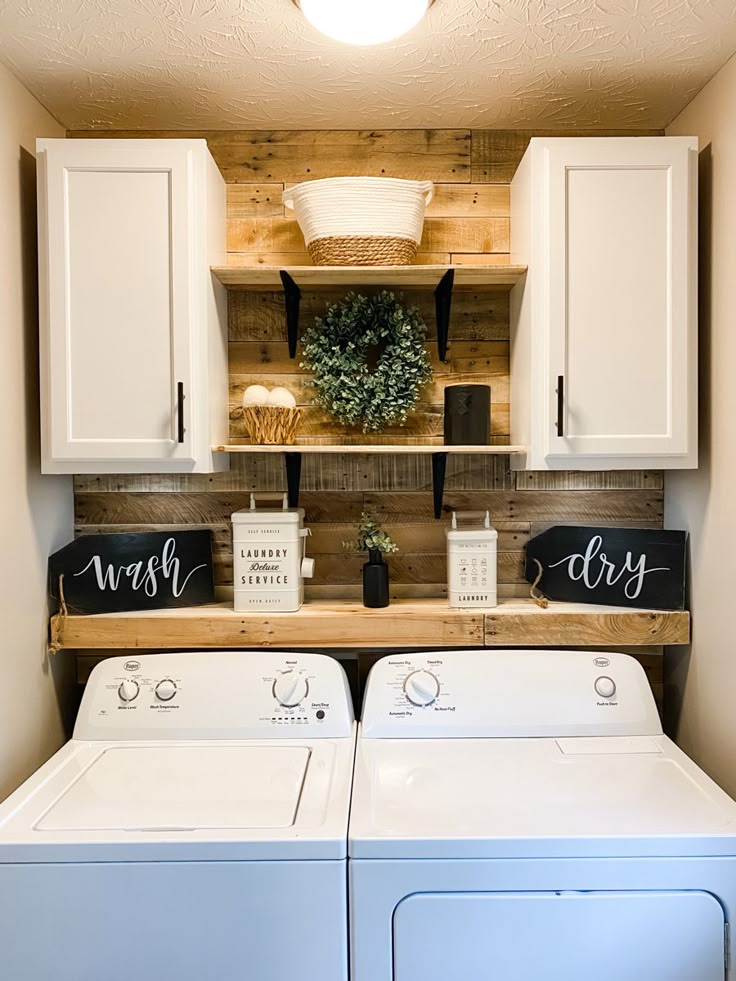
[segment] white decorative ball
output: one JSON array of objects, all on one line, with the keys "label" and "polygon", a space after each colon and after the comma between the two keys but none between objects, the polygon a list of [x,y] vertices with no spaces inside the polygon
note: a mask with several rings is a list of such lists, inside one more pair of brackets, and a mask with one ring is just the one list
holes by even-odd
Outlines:
[{"label": "white decorative ball", "polygon": [[293,394],[287,389],[283,387],[275,387],[269,392],[268,405],[277,406],[287,408],[294,408],[296,405],[296,400]]},{"label": "white decorative ball", "polygon": [[269,391],[265,386],[259,385],[250,385],[244,390],[243,397],[243,406],[257,406],[269,404]]}]

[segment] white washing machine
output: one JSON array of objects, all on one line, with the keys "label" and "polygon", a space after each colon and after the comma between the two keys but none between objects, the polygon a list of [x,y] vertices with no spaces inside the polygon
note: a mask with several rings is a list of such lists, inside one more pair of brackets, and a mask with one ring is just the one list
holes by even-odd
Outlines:
[{"label": "white washing machine", "polygon": [[645,674],[636,660],[621,654],[517,651],[433,653],[391,656],[376,663],[369,677],[357,749],[349,837],[349,857],[352,981],[447,981],[452,978],[527,981],[717,981],[732,976],[728,958],[735,955],[727,924],[736,916],[736,804],[663,734]]},{"label": "white washing machine", "polygon": [[289,981],[347,981],[346,839],[354,748],[354,722],[346,677],[337,661],[322,655],[240,651],[153,655],[105,660],[94,669],[84,694],[72,740],[0,806],[0,977],[5,981]]}]

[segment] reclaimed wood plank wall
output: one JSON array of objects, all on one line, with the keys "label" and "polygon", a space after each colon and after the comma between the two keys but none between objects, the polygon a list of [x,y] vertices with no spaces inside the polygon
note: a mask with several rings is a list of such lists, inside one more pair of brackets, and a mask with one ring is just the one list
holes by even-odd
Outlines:
[{"label": "reclaimed wood plank wall", "polygon": [[[527,132],[450,130],[380,131],[306,131],[187,133],[113,132],[69,133],[77,137],[205,137],[228,184],[228,249],[231,263],[309,263],[297,222],[285,214],[281,199],[283,188],[300,180],[338,175],[387,175],[435,181],[437,194],[428,211],[419,262],[505,262],[509,260],[509,183],[531,135]],[[302,500],[313,534],[308,548],[317,559],[313,591],[325,595],[358,595],[361,557],[343,553],[342,542],[353,535],[353,524],[363,508],[375,507],[385,518],[402,551],[390,560],[395,595],[443,595],[446,586],[444,522],[432,517],[431,463],[427,457],[337,455],[328,457],[303,457]],[[663,480],[660,472],[559,473],[511,472],[508,458],[451,456],[448,465],[444,511],[489,508],[499,532],[499,580],[501,596],[526,595],[521,563],[526,539],[553,522],[613,523],[659,528],[663,518]],[[211,475],[85,476],[75,478],[77,533],[154,528],[211,527],[214,531],[217,582],[223,586],[232,583],[231,511],[246,506],[250,490],[282,490],[285,483],[279,458],[255,456],[233,456],[230,473]],[[509,294],[457,291],[454,302],[448,363],[440,364],[430,340],[435,375],[408,427],[389,433],[394,440],[441,442],[443,390],[446,384],[473,381],[492,385],[492,441],[501,444],[509,442]],[[283,299],[279,293],[232,291],[229,295],[231,440],[245,441],[239,409],[243,387],[256,381],[289,386],[307,410],[302,435],[317,442],[366,441],[364,434],[339,427],[309,402],[308,375],[289,359],[284,334]],[[307,293],[303,301],[303,322],[308,323],[335,294]],[[405,293],[420,308],[429,326],[434,321],[431,293]]]},{"label": "reclaimed wood plank wall", "polygon": [[[431,466],[428,457],[304,456],[301,500],[312,532],[308,551],[317,558],[312,594],[359,596],[361,557],[343,553],[342,542],[352,536],[354,523],[363,508],[376,507],[402,550],[390,559],[394,596],[443,595],[446,589],[445,530],[450,510],[490,509],[499,532],[499,593],[504,597],[528,595],[523,579],[523,548],[528,538],[553,523],[625,524],[661,528],[663,517],[663,478],[660,472],[559,473],[511,472],[508,458],[449,457],[443,521],[432,517]],[[228,260],[235,264],[309,264],[301,232],[280,203],[284,188],[295,182],[329,176],[367,175],[430,179],[436,183],[417,262],[425,263],[507,263],[509,259],[509,183],[532,134],[527,132],[448,130],[379,131],[169,132],[73,132],[72,137],[205,137],[228,184]],[[232,583],[231,511],[246,506],[250,490],[283,490],[284,482],[280,459],[256,455],[233,457],[230,473],[211,475],[78,476],[75,483],[77,534],[206,526],[214,530],[217,583]],[[492,385],[492,441],[501,444],[509,442],[509,295],[460,292],[455,295],[448,362],[440,365],[430,340],[435,376],[408,428],[390,434],[396,440],[441,442],[443,389],[446,384],[473,381]],[[243,387],[256,381],[287,385],[305,406],[308,401],[307,376],[288,355],[284,334],[283,300],[280,294],[232,291],[229,304],[231,440],[244,439],[239,409]],[[309,405],[302,434],[318,442],[366,441],[364,435],[338,427],[320,411]],[[661,692],[661,649],[637,650],[658,696]],[[303,322],[309,322],[334,295],[308,292],[303,299]],[[429,326],[433,324],[433,300],[428,293],[407,293],[406,299],[419,305]],[[573,135],[637,135],[628,133],[577,133]]]}]

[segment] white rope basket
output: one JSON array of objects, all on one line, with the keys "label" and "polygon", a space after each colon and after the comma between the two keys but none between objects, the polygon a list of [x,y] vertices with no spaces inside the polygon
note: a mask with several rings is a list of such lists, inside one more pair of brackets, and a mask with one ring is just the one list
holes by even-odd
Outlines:
[{"label": "white rope basket", "polygon": [[385,264],[408,264],[414,259],[422,234],[425,210],[433,195],[433,184],[428,181],[417,181],[389,178],[359,177],[342,177],[304,182],[284,191],[283,202],[287,208],[293,209],[313,261],[317,264],[352,265]]}]

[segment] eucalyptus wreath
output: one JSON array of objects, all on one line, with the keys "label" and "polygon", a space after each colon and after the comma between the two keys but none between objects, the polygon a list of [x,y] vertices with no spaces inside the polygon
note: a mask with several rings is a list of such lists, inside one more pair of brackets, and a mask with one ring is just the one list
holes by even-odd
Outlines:
[{"label": "eucalyptus wreath", "polygon": [[303,360],[300,365],[315,374],[309,385],[316,390],[315,402],[339,422],[346,425],[362,424],[363,432],[377,432],[390,425],[402,425],[417,402],[421,388],[433,375],[424,343],[426,327],[416,307],[405,307],[392,292],[382,291],[370,298],[350,293],[340,302],[328,305],[325,315],[315,319],[315,323],[302,337]]}]

